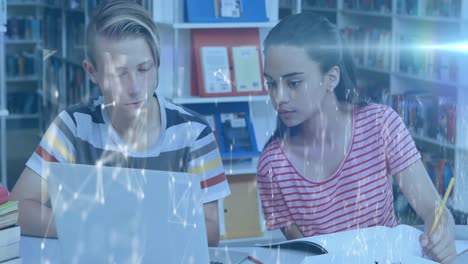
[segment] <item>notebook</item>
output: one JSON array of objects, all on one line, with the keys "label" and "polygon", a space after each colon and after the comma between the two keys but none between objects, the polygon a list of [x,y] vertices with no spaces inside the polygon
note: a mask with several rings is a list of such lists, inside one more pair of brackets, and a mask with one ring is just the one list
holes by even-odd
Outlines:
[{"label": "notebook", "polygon": [[[349,230],[330,234],[320,235],[275,243],[258,245],[264,247],[298,250],[310,252],[314,256],[306,257],[301,264],[318,263],[363,263],[378,264],[382,263],[421,264],[426,264],[435,263],[422,255],[422,249],[419,241],[419,237],[423,232],[415,227],[404,225],[399,225],[395,227],[376,226],[367,228]],[[455,241],[458,254],[467,249],[468,244],[461,241]]]},{"label": "notebook", "polygon": [[199,179],[193,174],[110,167],[100,167],[74,164],[48,163],[44,168],[50,194],[63,262],[70,263],[209,263],[209,259],[203,208],[201,201],[201,191]]},{"label": "notebook", "polygon": [[[331,256],[338,257],[342,255],[361,259],[364,263],[368,263],[364,260],[370,259],[379,263],[386,263],[401,262],[409,256],[414,257],[422,257],[422,251],[419,242],[419,237],[423,232],[409,225],[400,225],[392,228],[381,226],[350,230],[341,232],[298,239],[263,246],[286,248],[290,249],[307,250],[315,255],[324,254],[328,255],[320,258],[327,258]],[[339,264],[341,262],[335,259]]]}]

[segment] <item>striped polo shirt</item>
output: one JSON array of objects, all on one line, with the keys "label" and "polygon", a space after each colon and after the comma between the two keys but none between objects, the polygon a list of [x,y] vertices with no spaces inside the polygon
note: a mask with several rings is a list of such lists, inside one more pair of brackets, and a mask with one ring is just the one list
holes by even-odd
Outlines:
[{"label": "striped polo shirt", "polygon": [[39,145],[25,165],[30,168],[41,176],[46,177],[42,172],[44,161],[106,166],[193,173],[200,176],[200,184],[204,194],[203,199],[204,203],[220,199],[230,194],[230,190],[225,176],[221,158],[215,137],[209,125],[197,114],[185,108],[172,103],[161,96],[155,94],[160,106],[161,128],[159,140],[154,148],[141,152],[133,151],[128,148],[112,126],[106,111],[102,107],[105,100],[101,97],[88,101],[90,103],[74,105],[61,112],[47,130]]},{"label": "striped polo shirt", "polygon": [[324,181],[316,182],[309,179],[300,174],[291,163],[282,148],[279,139],[274,140],[266,146],[259,160],[258,169],[257,184],[268,229],[278,229],[295,223],[306,236],[311,236],[379,225],[388,226],[393,226],[397,225],[393,207],[392,176],[400,172],[421,158],[409,133],[398,114],[386,105],[370,104],[364,107],[356,108],[353,113],[353,119],[352,140],[345,158],[338,170]]}]

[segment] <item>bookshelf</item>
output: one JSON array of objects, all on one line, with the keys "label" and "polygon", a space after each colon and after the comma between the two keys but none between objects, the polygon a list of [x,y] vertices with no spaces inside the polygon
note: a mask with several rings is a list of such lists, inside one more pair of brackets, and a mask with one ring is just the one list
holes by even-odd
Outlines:
[{"label": "bookshelf", "polygon": [[[192,75],[196,71],[192,66],[192,42],[191,38],[193,30],[207,30],[205,31],[224,29],[257,29],[260,41],[264,39],[269,30],[278,22],[278,1],[265,1],[268,21],[258,22],[235,22],[191,23],[184,19],[184,1],[179,0],[174,2],[162,1],[155,1],[153,15],[158,26],[161,39],[161,64],[159,76],[158,92],[176,103],[190,108],[193,105],[220,105],[236,103],[248,103],[250,117],[254,127],[257,149],[261,150],[275,128],[276,120],[272,106],[268,95],[226,96],[208,97],[192,96]],[[226,159],[223,161],[228,179],[233,184],[238,187],[244,184],[251,184],[251,175],[256,175],[257,158],[243,160]],[[225,219],[226,211],[236,210],[236,208],[225,209],[224,204],[229,207],[232,201],[224,201],[220,207],[220,214],[221,230],[225,237],[230,237],[229,231],[225,229],[224,224],[229,225],[232,221]],[[259,217],[264,216],[258,211]],[[252,237],[259,235],[252,233]],[[263,225],[262,219],[259,225]]]},{"label": "bookshelf", "polygon": [[4,41],[6,54],[4,58],[7,104],[6,106],[10,114],[7,119],[15,119],[11,116],[39,115],[38,99],[37,92],[40,88],[40,69],[39,65],[40,55],[40,51],[42,43],[41,38],[42,11],[40,7],[32,5],[28,2],[22,2],[8,1],[7,6],[8,10],[5,39]]},{"label": "bookshelf", "polygon": [[[11,188],[21,171],[18,170],[34,150],[39,141],[38,135],[40,134],[39,125],[41,113],[39,91],[41,87],[41,66],[42,34],[41,30],[43,8],[35,1],[25,1],[9,0],[5,2],[7,9],[5,32],[1,43],[3,51],[1,55],[1,77],[3,98],[0,108],[7,110],[8,115],[2,118],[0,137],[1,161],[2,184]],[[20,136],[25,139],[18,143],[16,139]]]},{"label": "bookshelf", "polygon": [[5,78],[6,80],[5,71],[5,46],[4,41],[6,30],[6,17],[7,13],[6,6],[6,0],[0,0],[0,177],[1,185],[5,186],[7,183],[7,171],[6,164],[7,166],[6,155],[6,118],[8,115],[8,111],[6,107],[6,87]]},{"label": "bookshelf", "polygon": [[[358,49],[353,55],[356,61],[358,77],[358,85],[362,80],[362,86],[372,90],[381,103],[387,103],[398,109],[408,127],[412,130],[411,117],[408,121],[408,106],[394,105],[391,101],[393,97],[430,96],[438,98],[448,98],[456,107],[454,132],[456,137],[452,143],[441,137],[430,136],[425,133],[412,133],[417,145],[423,153],[427,148],[434,152],[439,152],[441,156],[453,163],[453,173],[457,181],[450,203],[453,208],[462,212],[468,212],[467,189],[468,178],[466,161],[468,157],[468,139],[464,136],[468,128],[468,97],[466,92],[468,79],[461,69],[468,66],[466,44],[462,41],[468,37],[468,2],[459,0],[443,1],[404,0],[374,1],[350,0],[322,1],[318,0],[280,0],[280,7],[291,9],[292,13],[313,11],[330,17],[344,33],[344,37],[349,42],[353,42]],[[372,50],[364,48],[370,44],[371,35],[380,35],[378,41],[373,45],[378,47],[377,54],[371,54]],[[377,57],[378,64],[369,59],[371,55]]]},{"label": "bookshelf", "polygon": [[62,1],[52,0],[47,0],[44,4],[44,44],[45,52],[42,64],[43,69],[42,74],[43,88],[40,92],[42,99],[43,112],[41,125],[44,131],[62,109],[70,105],[82,101],[91,96],[92,88],[91,83],[85,73],[81,64],[85,56],[85,27],[88,22],[89,15],[97,1],[73,0]]},{"label": "bookshelf", "polygon": [[184,21],[183,6],[183,1],[175,1],[172,3],[154,3],[154,11],[153,15],[159,27],[161,38],[161,62],[159,86],[159,92],[176,103],[184,105],[198,104],[202,103],[211,104],[215,104],[235,102],[249,102],[249,106],[253,121],[255,124],[257,146],[260,150],[270,135],[265,135],[264,131],[272,131],[271,129],[275,127],[275,120],[272,109],[268,95],[235,96],[217,97],[200,97],[191,95],[191,75],[193,71],[191,63],[191,31],[197,29],[225,29],[254,28],[259,29],[260,40],[263,40],[267,33],[276,23],[278,5],[272,1],[267,1],[267,14],[276,14],[269,17],[271,21],[265,22],[211,23],[192,23]]}]

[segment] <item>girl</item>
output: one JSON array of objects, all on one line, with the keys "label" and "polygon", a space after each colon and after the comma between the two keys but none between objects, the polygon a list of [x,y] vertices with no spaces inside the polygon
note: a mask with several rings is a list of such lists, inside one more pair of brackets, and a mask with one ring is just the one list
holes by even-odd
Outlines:
[{"label": "girl", "polygon": [[439,197],[424,168],[414,143],[398,114],[388,106],[376,104],[367,104],[355,88],[355,80],[352,59],[343,45],[338,29],[325,18],[311,14],[298,14],[286,18],[273,28],[265,40],[265,75],[271,99],[278,116],[278,127],[264,149],[258,164],[258,187],[268,229],[281,229],[287,239],[337,232],[350,229],[382,225],[391,227],[397,224],[393,208],[392,180],[396,181],[414,209],[424,221],[426,232],[420,239],[426,254],[436,260],[446,263],[452,260],[456,254],[453,235],[453,218],[447,209],[434,234],[429,237],[426,233],[431,227],[440,203]]}]

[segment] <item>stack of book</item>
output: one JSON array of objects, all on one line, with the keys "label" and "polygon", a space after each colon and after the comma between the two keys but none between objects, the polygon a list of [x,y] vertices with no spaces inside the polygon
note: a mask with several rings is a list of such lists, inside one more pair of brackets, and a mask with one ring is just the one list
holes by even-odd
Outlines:
[{"label": "stack of book", "polygon": [[20,228],[17,224],[18,220],[18,201],[8,201],[8,189],[5,187],[0,187],[0,263],[3,264],[7,263],[10,264],[16,264],[21,263],[20,252]]}]

